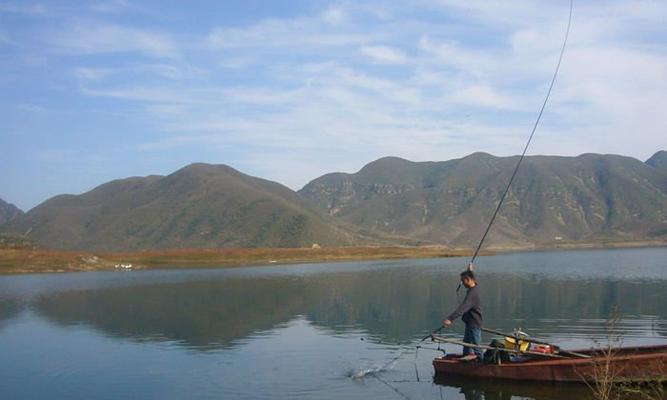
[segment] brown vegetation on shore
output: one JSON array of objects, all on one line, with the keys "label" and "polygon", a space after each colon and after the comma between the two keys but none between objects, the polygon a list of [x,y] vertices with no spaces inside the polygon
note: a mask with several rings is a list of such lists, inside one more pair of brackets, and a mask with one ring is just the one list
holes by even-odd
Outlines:
[{"label": "brown vegetation on shore", "polygon": [[[598,356],[593,359],[593,376],[587,378],[582,375],[582,379],[591,390],[594,400],[623,400],[627,399],[648,400],[656,400],[665,399],[664,378],[660,376],[647,376],[642,379],[634,380],[623,379],[624,369],[614,364],[614,359],[625,341],[623,335],[618,328],[618,323],[620,319],[619,309],[615,306],[606,321],[606,343],[602,343],[597,340],[593,340],[599,349]],[[659,371],[654,371],[655,375],[659,375]]]},{"label": "brown vegetation on shore", "polygon": [[132,264],[134,269],[145,268],[228,267],[248,265],[269,265],[279,263],[324,262],[362,260],[415,258],[431,258],[461,256],[469,255],[469,251],[452,250],[441,247],[347,247],[323,248],[255,248],[158,250],[122,253],[105,253],[93,254],[85,252],[48,250],[29,248],[10,248],[0,249],[0,274],[32,273],[37,272],[66,272],[100,270],[112,270],[117,264]]}]

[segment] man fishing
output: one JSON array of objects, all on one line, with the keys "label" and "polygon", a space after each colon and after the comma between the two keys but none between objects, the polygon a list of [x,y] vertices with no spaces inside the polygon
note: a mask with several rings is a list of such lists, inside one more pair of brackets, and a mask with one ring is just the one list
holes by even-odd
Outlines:
[{"label": "man fishing", "polygon": [[[483,321],[481,310],[481,303],[478,285],[472,269],[472,263],[467,270],[460,273],[461,284],[467,288],[467,292],[463,301],[456,310],[451,313],[443,322],[443,327],[449,327],[460,315],[465,324],[465,328],[463,341],[471,344],[480,345],[481,341],[481,329]],[[465,346],[463,350],[463,359],[467,360],[482,359],[482,351],[478,348],[473,348]]]}]

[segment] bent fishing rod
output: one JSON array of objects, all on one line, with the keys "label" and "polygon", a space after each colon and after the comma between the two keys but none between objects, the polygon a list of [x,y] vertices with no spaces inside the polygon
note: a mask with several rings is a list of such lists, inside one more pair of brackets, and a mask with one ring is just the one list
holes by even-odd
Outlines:
[{"label": "bent fishing rod", "polygon": [[[473,265],[494,222],[501,208],[515,178],[540,122],[553,88],[560,69],[561,64],[565,51],[570,32],[573,12],[573,0],[570,0],[568,21],[564,38],[554,73],[551,79],[550,84],[543,102],[537,116],[528,139],[513,171],[509,181],[491,218],[478,244],[468,265],[468,269],[472,271]],[[433,335],[438,333],[444,328],[444,324],[439,327],[430,334],[421,340],[424,341]],[[460,281],[456,290],[458,294],[461,284]]]},{"label": "bent fishing rod", "polygon": [[564,40],[560,52],[557,64],[544,100],[538,114],[526,144],[525,145],[522,153],[514,169],[507,186],[501,197],[499,202],[485,231],[470,261],[469,266],[472,266],[498,214],[516,176],[522,162],[539,124],[542,116],[555,83],[562,61],[569,36],[572,18],[573,8],[573,0],[570,0],[570,5],[568,21]]}]

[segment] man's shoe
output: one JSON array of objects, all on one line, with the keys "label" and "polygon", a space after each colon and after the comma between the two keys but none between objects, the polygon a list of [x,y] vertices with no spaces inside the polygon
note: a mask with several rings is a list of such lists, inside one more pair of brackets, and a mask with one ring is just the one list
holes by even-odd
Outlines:
[{"label": "man's shoe", "polygon": [[471,354],[464,356],[460,358],[461,361],[465,361],[467,362],[477,360],[477,358],[478,358],[476,354]]}]

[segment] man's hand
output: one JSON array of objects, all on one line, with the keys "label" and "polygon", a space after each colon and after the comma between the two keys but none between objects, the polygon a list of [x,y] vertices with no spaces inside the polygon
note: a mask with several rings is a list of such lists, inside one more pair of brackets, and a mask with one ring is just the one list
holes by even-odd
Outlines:
[{"label": "man's hand", "polygon": [[473,272],[474,268],[474,267],[473,263],[469,263],[467,267],[467,270]]},{"label": "man's hand", "polygon": [[447,319],[443,321],[443,326],[446,327],[450,326],[452,323],[452,321],[448,319]]}]

